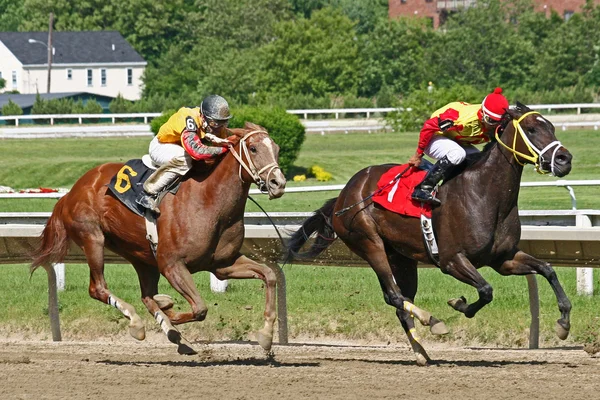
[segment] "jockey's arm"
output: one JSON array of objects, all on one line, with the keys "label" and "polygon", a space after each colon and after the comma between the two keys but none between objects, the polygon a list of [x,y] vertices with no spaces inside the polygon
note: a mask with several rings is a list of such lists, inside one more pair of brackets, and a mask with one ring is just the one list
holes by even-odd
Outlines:
[{"label": "jockey's arm", "polygon": [[188,154],[195,160],[204,160],[214,158],[228,151],[228,147],[218,147],[208,146],[204,144],[196,132],[187,130],[182,131],[181,140],[182,145]]}]

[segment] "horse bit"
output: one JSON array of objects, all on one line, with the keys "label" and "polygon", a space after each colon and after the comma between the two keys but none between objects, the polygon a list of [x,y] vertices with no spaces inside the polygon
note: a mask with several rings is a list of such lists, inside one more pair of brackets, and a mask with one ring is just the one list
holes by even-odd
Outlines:
[{"label": "horse bit", "polygon": [[[541,113],[535,111],[531,111],[524,114],[517,120],[512,121],[516,131],[518,131],[529,151],[530,155],[524,154],[516,150],[517,135],[514,135],[514,138],[512,148],[510,147],[500,140],[498,133],[498,129],[496,129],[495,134],[496,139],[500,144],[513,153],[516,161],[522,166],[525,164],[519,161],[518,156],[530,161],[534,164],[536,172],[540,174],[545,174],[551,171],[551,175],[555,175],[554,170],[554,161],[557,152],[562,145],[560,141],[556,140],[551,143],[541,150],[537,149],[533,143],[529,139],[523,130],[520,124],[523,119],[529,115]],[[544,161],[544,154],[552,148],[554,148],[550,162],[551,170],[549,171],[542,169],[541,165]]]},{"label": "horse bit", "polygon": [[[272,172],[276,169],[280,168],[277,162],[271,163],[258,170],[251,159],[246,142],[246,139],[256,133],[264,133],[268,135],[267,131],[256,130],[246,134],[240,141],[240,153],[244,154],[247,161],[247,164],[240,155],[235,151],[234,146],[230,144],[229,148],[234,157],[237,159],[240,165],[239,170],[239,176],[242,181],[241,173],[242,175],[242,167],[248,172],[262,193],[269,193],[268,187],[267,183]],[[268,170],[266,182],[259,176],[266,170]]]}]

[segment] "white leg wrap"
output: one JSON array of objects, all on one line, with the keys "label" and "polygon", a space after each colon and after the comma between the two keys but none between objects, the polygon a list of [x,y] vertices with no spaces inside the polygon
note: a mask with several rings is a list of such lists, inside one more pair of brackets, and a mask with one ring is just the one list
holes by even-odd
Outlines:
[{"label": "white leg wrap", "polygon": [[169,334],[168,333],[171,328],[170,323],[167,322],[166,317],[163,313],[159,312],[156,312],[154,316],[156,320],[165,334]]}]

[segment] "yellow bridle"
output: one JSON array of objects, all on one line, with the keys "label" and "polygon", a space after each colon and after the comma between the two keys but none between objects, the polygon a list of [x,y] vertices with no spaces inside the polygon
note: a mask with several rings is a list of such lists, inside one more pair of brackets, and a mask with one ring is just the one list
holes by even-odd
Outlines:
[{"label": "yellow bridle", "polygon": [[[513,140],[512,148],[502,142],[498,134],[498,128],[495,132],[495,137],[497,142],[513,153],[515,159],[519,165],[524,166],[525,164],[520,161],[518,157],[522,158],[529,161],[534,164],[536,172],[540,174],[545,174],[549,172],[554,176],[554,159],[557,151],[562,145],[557,139],[541,150],[537,149],[529,139],[523,130],[520,124],[523,119],[528,116],[534,114],[541,114],[535,111],[531,111],[524,114],[517,120],[512,121],[515,131],[519,133],[525,144],[530,154],[525,154],[516,150],[517,134],[514,135]],[[543,154],[554,147],[555,148],[552,155],[551,166],[551,171],[543,170],[538,162],[541,157],[543,161]]]}]

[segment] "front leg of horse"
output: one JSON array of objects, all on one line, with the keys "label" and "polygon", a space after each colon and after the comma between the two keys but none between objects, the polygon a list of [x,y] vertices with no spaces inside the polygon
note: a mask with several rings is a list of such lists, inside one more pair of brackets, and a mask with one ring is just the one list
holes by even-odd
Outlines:
[{"label": "front leg of horse", "polygon": [[524,275],[537,273],[545,277],[548,281],[554,292],[557,299],[559,310],[561,314],[561,318],[557,320],[555,327],[556,334],[562,340],[567,339],[570,329],[570,319],[571,303],[563,289],[559,281],[555,272],[549,263],[540,260],[522,251],[516,253],[513,259],[505,262],[496,270],[503,275]]},{"label": "front leg of horse", "polygon": [[464,255],[460,254],[456,254],[450,261],[442,265],[442,272],[449,274],[455,278],[476,288],[479,296],[478,300],[473,303],[469,304],[464,296],[449,300],[448,303],[452,308],[462,313],[468,318],[474,317],[478,311],[493,300],[493,289]]},{"label": "front leg of horse", "polygon": [[244,256],[239,256],[231,267],[215,269],[214,274],[220,279],[261,279],[265,285],[265,298],[264,327],[257,332],[257,340],[259,344],[267,353],[272,348],[274,325],[277,317],[276,310],[276,288],[277,280],[275,272],[270,268],[264,264],[260,264]]}]

